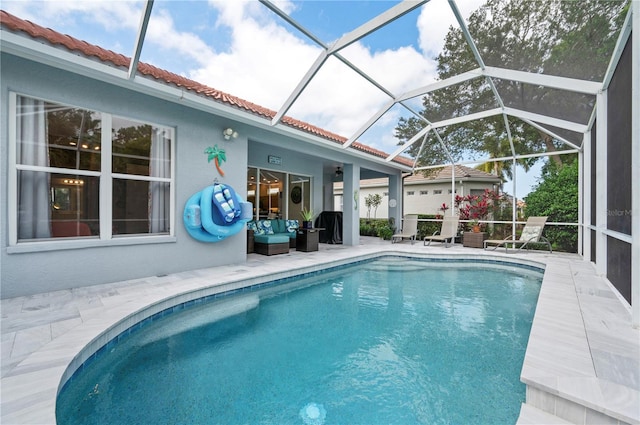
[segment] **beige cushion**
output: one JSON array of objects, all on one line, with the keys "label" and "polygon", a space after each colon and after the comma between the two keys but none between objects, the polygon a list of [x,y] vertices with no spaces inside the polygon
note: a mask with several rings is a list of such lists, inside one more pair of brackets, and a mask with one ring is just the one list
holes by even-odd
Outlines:
[{"label": "beige cushion", "polygon": [[526,241],[533,240],[538,238],[542,228],[541,226],[526,226],[523,230],[522,235],[521,233],[520,240],[522,241]]}]

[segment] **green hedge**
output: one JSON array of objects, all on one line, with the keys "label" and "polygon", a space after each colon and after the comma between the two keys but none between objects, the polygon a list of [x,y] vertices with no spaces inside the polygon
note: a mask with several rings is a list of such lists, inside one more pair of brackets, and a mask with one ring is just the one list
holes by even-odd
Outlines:
[{"label": "green hedge", "polygon": [[[380,237],[386,240],[390,239],[392,235],[396,232],[396,227],[386,219],[360,219],[360,236],[373,236]],[[419,221],[426,219],[435,219],[436,215],[418,215],[418,238],[421,239],[428,235],[433,235],[433,233],[440,230],[441,226],[441,222],[437,222]]]},{"label": "green hedge", "polygon": [[393,224],[393,220],[383,219],[360,219],[360,236],[376,236],[381,238],[387,240],[391,239],[391,237],[395,232],[395,227]]},{"label": "green hedge", "polygon": [[436,215],[432,215],[420,214],[418,217],[418,240],[422,240],[426,236],[431,236],[437,231],[439,232],[442,226],[440,221],[420,221],[427,219],[436,219],[437,217]]}]

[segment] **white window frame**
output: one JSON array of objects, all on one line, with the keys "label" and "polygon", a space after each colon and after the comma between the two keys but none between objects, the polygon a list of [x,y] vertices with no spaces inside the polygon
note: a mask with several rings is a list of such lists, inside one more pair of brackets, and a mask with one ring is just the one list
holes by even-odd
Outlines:
[{"label": "white window frame", "polygon": [[[174,127],[100,111],[96,109],[72,105],[68,103],[10,91],[9,95],[8,156],[8,239],[7,253],[37,252],[96,247],[175,242],[175,229],[176,215],[175,206],[176,132]],[[102,121],[101,146],[101,170],[97,171],[25,165],[17,164],[17,96],[22,96],[72,107],[100,112]],[[55,238],[38,240],[18,241],[18,202],[17,183],[19,170],[37,171],[41,172],[70,174],[100,178],[99,211],[100,233],[98,238],[59,239]],[[167,128],[171,133],[171,176],[168,178],[112,173],[111,169],[112,159],[112,142],[111,138],[112,118],[115,116],[142,123]],[[170,205],[169,234],[118,235],[115,239],[112,233],[112,181],[118,179],[166,182],[170,184]]]}]

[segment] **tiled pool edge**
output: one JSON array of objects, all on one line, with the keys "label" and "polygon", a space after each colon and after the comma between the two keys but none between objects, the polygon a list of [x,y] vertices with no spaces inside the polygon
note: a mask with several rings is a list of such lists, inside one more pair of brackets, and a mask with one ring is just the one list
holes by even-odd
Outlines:
[{"label": "tiled pool edge", "polygon": [[58,393],[77,372],[85,367],[97,356],[128,335],[138,330],[148,322],[161,318],[194,305],[201,304],[224,297],[258,290],[268,286],[275,286],[345,267],[355,265],[383,257],[399,257],[423,259],[434,263],[461,262],[467,262],[471,265],[488,264],[503,266],[509,266],[543,273],[545,266],[541,263],[523,260],[514,260],[495,257],[480,258],[474,257],[466,257],[459,255],[451,256],[422,255],[414,253],[379,252],[343,260],[337,260],[331,263],[294,269],[274,275],[273,274],[258,276],[252,279],[242,279],[201,288],[174,295],[160,301],[150,304],[146,307],[133,313],[119,321],[95,338],[80,351],[69,364],[61,379]]},{"label": "tiled pool edge", "polygon": [[616,298],[607,308],[615,310],[618,318],[628,316],[628,323],[605,323],[605,318],[594,316],[596,308],[590,304],[590,297],[599,296],[611,290],[602,279],[596,276],[589,264],[582,270],[574,270],[570,263],[567,268],[553,263],[548,265],[542,285],[521,375],[521,381],[527,385],[526,404],[574,424],[640,424],[640,392],[636,389],[609,381],[599,376],[591,347],[598,331],[593,324],[598,322],[612,333],[618,331],[613,326],[626,326],[625,332],[631,332],[640,335],[637,330],[631,330],[631,316]]},{"label": "tiled pool edge", "polygon": [[[101,317],[93,318],[85,322],[77,328],[52,341],[30,355],[20,363],[21,373],[3,377],[1,386],[2,408],[0,423],[23,424],[56,424],[55,405],[58,392],[72,373],[97,351],[120,333],[148,317],[179,303],[230,290],[237,289],[277,279],[284,279],[305,273],[314,273],[330,267],[336,267],[385,255],[387,251],[378,251],[365,254],[350,255],[320,264],[299,267],[275,273],[265,272],[259,275],[229,279],[213,284],[202,284],[202,278],[191,278],[192,288],[169,294],[162,293],[150,294],[144,300],[136,299],[127,299],[122,303],[104,308],[112,316],[108,319]],[[33,382],[38,382],[38,389],[33,388]],[[6,408],[8,404],[12,405],[8,414]]]},{"label": "tiled pool edge", "polygon": [[[209,286],[217,286],[205,283],[196,271],[187,279],[180,275],[158,278],[169,282],[172,291],[169,295],[165,292],[156,293],[158,286],[153,287],[153,293],[146,294],[143,300],[133,297],[127,298],[126,294],[104,304],[104,310],[109,313],[108,324],[104,318],[92,318],[84,322],[79,329],[59,337],[32,353],[19,364],[20,371],[14,375],[2,377],[2,423],[55,423],[55,398],[64,373],[72,358],[84,348],[83,341],[92,341],[98,334],[129,315],[151,304],[162,302],[164,298],[176,296],[184,292],[201,290]],[[568,268],[568,264],[579,267],[585,266],[595,276],[592,266],[576,256],[538,253],[509,254],[491,253],[455,247],[447,251],[415,248],[408,245],[398,244],[393,247],[378,246],[372,249],[356,251],[348,250],[333,252],[312,265],[298,268],[277,274],[291,275],[299,273],[299,270],[319,270],[331,265],[347,264],[359,259],[373,258],[386,255],[397,255],[427,258],[454,259],[462,258],[513,262],[538,267],[542,264],[556,264],[561,272]],[[550,277],[556,285],[558,280],[566,279],[567,274],[545,273],[545,281]],[[249,280],[259,279],[272,280],[275,275],[266,272],[259,276],[253,274]],[[217,285],[228,285],[237,280],[248,280],[244,277],[232,278],[226,275],[226,280],[220,281]],[[548,375],[550,380],[563,375],[555,370],[551,363]],[[281,271],[291,261],[283,256],[278,266]],[[570,273],[565,282],[574,288],[574,283]],[[315,255],[304,255],[302,264]],[[523,380],[529,378],[523,369]],[[206,276],[211,283],[211,271]],[[232,268],[242,268],[242,265],[236,265]],[[159,284],[161,291],[166,288]],[[535,341],[537,335],[530,340]],[[184,286],[192,289],[185,290]],[[538,307],[544,304],[539,302]]]},{"label": "tiled pool edge", "polygon": [[319,266],[310,266],[273,274],[267,274],[250,278],[239,279],[199,288],[170,296],[134,312],[103,332],[84,347],[70,363],[61,378],[58,393],[75,373],[112,344],[124,336],[136,331],[148,321],[153,320],[198,304],[205,303],[223,296],[230,296],[241,293],[247,293],[269,285],[285,284],[289,279],[305,278],[321,272],[329,268],[335,268],[360,262],[375,258],[380,255],[373,254],[350,260],[338,260],[335,264]]}]

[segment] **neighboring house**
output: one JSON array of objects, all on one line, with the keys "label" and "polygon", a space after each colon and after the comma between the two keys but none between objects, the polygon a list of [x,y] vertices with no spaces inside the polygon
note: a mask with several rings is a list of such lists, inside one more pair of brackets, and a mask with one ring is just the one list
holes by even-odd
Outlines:
[{"label": "neighboring house", "polygon": [[[386,162],[386,154],[357,142],[343,148],[346,138],[284,115],[274,126],[274,111],[141,62],[130,77],[129,58],[0,11],[1,72],[0,145],[0,194],[0,279],[4,298],[126,280],[245,262],[247,238],[244,231],[214,243],[201,243],[189,236],[183,223],[183,210],[189,198],[217,180],[230,186],[254,204],[254,217],[278,216],[299,219],[302,206],[319,211],[331,209],[331,174],[339,165],[346,175],[365,175],[395,179],[399,191],[401,174],[411,169],[405,157]],[[344,213],[343,244],[359,244],[356,208]],[[207,158],[204,151],[213,146],[224,152],[223,175]]]},{"label": "neighboring house", "polygon": [[[442,214],[441,205],[446,204],[449,208],[453,207],[452,193],[464,196],[471,194],[481,195],[486,190],[499,190],[502,182],[500,178],[492,174],[479,170],[461,165],[455,165],[455,177],[452,181],[452,167],[445,167],[426,177],[420,172],[414,175],[410,175],[404,178],[402,203],[404,207],[403,214]],[[365,198],[372,194],[381,194],[382,202],[375,212],[372,208],[369,218],[388,218],[387,214],[389,201],[387,178],[379,178],[360,181],[360,218],[367,218],[367,209],[365,205]],[[336,182],[334,186],[334,192],[336,209],[340,209],[342,198],[342,182]]]}]

